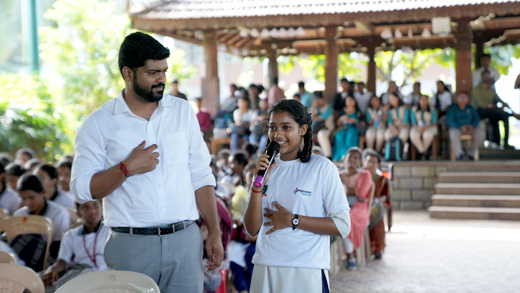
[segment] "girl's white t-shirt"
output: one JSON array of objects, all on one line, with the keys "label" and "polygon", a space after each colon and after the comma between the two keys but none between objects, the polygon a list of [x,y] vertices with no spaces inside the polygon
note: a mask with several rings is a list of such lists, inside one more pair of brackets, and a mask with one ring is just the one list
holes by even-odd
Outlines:
[{"label": "girl's white t-shirt", "polygon": [[[278,165],[271,173],[265,194],[262,199],[262,210],[266,207],[277,209],[273,205],[274,200],[292,213],[312,217],[327,217],[336,212],[349,209],[348,205],[337,167],[325,157],[313,154],[309,162],[303,164],[299,159],[292,161],[284,161],[276,159]],[[330,236],[317,234],[290,227],[276,231],[268,235],[264,234],[273,226],[262,226],[259,231],[253,263],[266,266],[330,269]],[[270,220],[264,217],[264,223]]]}]

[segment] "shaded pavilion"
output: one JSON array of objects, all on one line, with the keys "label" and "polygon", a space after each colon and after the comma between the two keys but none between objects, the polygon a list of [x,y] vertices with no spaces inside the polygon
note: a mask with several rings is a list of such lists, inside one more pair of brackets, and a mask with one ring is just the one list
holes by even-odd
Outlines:
[{"label": "shaded pavilion", "polygon": [[345,52],[358,52],[366,54],[369,58],[367,73],[367,88],[374,93],[376,89],[376,66],[373,55],[379,50],[395,50],[405,47],[416,49],[452,47],[456,50],[456,85],[458,90],[471,90],[472,56],[472,45],[476,46],[477,57],[483,52],[484,45],[516,44],[520,38],[520,1],[505,0],[347,0],[186,0],[154,1],[148,6],[127,4],[133,28],[166,36],[204,46],[205,76],[202,81],[202,92],[207,108],[213,113],[218,109],[219,87],[217,52],[224,51],[243,57],[252,56],[269,58],[269,80],[279,75],[276,57],[281,55],[322,54],[326,55],[325,80],[325,98],[331,102],[337,89],[338,75],[338,54]]}]

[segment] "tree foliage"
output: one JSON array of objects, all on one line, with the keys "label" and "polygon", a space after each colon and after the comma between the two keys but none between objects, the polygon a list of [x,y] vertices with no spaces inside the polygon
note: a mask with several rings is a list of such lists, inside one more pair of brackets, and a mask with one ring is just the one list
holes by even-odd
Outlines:
[{"label": "tree foliage", "polygon": [[399,69],[403,72],[402,85],[406,85],[410,81],[415,81],[417,77],[421,76],[423,70],[429,67],[432,62],[446,66],[455,58],[453,50],[448,49],[436,49],[414,50],[381,51],[377,52],[374,57],[379,75],[379,78],[384,81],[395,81],[395,71]]},{"label": "tree foliage", "polygon": [[515,45],[510,45],[490,47],[487,48],[487,52],[491,57],[491,66],[497,69],[500,74],[508,75],[509,70],[512,66],[512,58],[519,59],[520,57],[520,43]]},{"label": "tree foliage", "polygon": [[30,146],[41,156],[45,159],[51,161],[55,160],[57,156],[66,152],[70,152],[72,148],[66,148],[70,143],[64,131],[65,127],[62,115],[56,111],[53,101],[49,93],[47,88],[37,75],[17,74],[5,74],[0,75],[0,88],[2,88],[2,95],[0,99],[0,150],[14,153],[13,152],[23,147]]}]

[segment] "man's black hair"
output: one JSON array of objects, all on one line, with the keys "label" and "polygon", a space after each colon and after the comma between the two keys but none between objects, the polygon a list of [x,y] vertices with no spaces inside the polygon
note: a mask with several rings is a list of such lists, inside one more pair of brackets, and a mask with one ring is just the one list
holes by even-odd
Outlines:
[{"label": "man's black hair", "polygon": [[170,55],[170,51],[154,38],[147,34],[136,32],[126,36],[120,47],[118,61],[120,73],[123,75],[122,69],[126,66],[134,70],[145,65],[147,60],[162,60],[168,58]]},{"label": "man's black hair", "polygon": [[299,81],[298,83],[298,87],[301,88],[302,88],[306,85],[305,84],[303,81]]},{"label": "man's black hair", "polygon": [[5,169],[7,175],[17,176],[18,177],[23,175],[27,170],[23,168],[24,167],[17,163],[15,163],[13,162],[6,166]]}]

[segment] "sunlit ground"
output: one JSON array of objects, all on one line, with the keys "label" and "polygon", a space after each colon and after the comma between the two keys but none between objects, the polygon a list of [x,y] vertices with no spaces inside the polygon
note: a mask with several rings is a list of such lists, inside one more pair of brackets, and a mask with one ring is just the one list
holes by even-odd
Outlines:
[{"label": "sunlit ground", "polygon": [[395,225],[387,236],[387,245],[382,261],[371,260],[366,267],[353,271],[343,271],[331,278],[332,292],[517,292],[520,285],[520,222],[430,219],[427,212],[407,212],[399,211],[394,213]]}]

